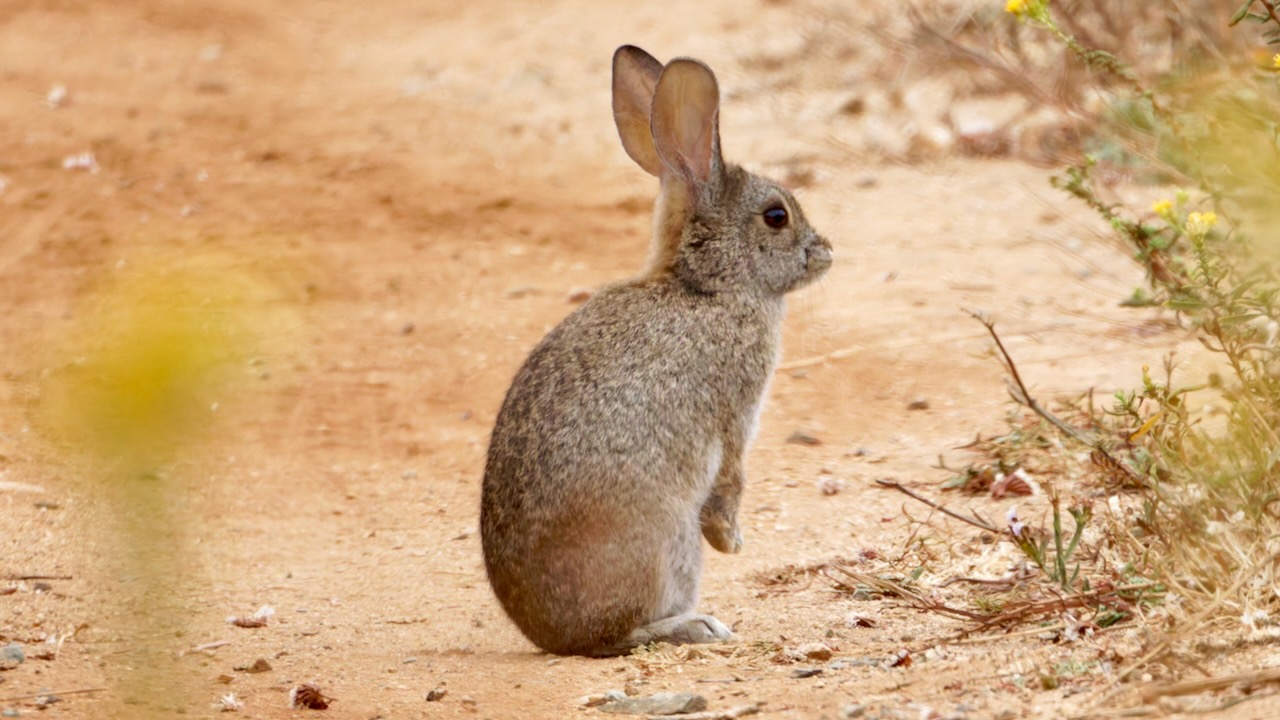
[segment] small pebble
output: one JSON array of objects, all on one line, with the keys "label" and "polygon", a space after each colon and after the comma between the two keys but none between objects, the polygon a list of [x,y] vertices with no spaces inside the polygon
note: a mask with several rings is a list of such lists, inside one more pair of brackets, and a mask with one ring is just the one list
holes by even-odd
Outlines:
[{"label": "small pebble", "polygon": [[928,400],[924,398],[919,398],[912,400],[907,406],[908,411],[917,411],[929,409],[930,405]]},{"label": "small pebble", "polygon": [[46,95],[46,103],[49,108],[55,109],[63,106],[67,104],[69,98],[69,94],[65,85],[59,84],[55,84]]},{"label": "small pebble", "polygon": [[629,680],[624,684],[624,693],[628,696],[636,696],[641,694],[642,689],[646,687],[649,684],[647,680],[641,678]]},{"label": "small pebble", "polygon": [[822,444],[820,439],[802,430],[796,430],[786,438],[785,442],[789,444],[795,444],[809,446],[816,446]]},{"label": "small pebble", "polygon": [[289,707],[294,708],[300,708],[318,710],[328,709],[328,699],[315,684],[304,684],[292,688],[289,694]]},{"label": "small pebble", "polygon": [[833,670],[838,670],[846,668],[867,667],[878,667],[882,664],[882,660],[878,657],[867,657],[852,657],[835,660],[828,664],[827,668]]},{"label": "small pebble", "polygon": [[0,666],[8,665],[13,666],[19,665],[25,661],[25,653],[22,645],[16,642],[11,642],[0,649]]},{"label": "small pebble", "polygon": [[583,697],[578,700],[579,706],[590,708],[599,706],[609,702],[626,699],[627,694],[617,691],[608,691],[603,693],[594,693]]},{"label": "small pebble", "polygon": [[798,653],[810,660],[823,661],[830,660],[833,655],[831,648],[824,643],[816,643],[806,643],[797,648]]},{"label": "small pebble", "polygon": [[510,299],[519,299],[540,293],[540,289],[535,286],[519,286],[506,291],[505,296]]}]

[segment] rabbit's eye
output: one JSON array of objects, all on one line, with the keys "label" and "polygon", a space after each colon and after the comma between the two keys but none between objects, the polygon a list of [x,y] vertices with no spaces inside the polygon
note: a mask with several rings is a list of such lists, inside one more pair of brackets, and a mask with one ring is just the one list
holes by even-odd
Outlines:
[{"label": "rabbit's eye", "polygon": [[784,227],[788,224],[789,217],[786,209],[779,206],[775,206],[764,211],[763,216],[766,225],[777,230]]}]

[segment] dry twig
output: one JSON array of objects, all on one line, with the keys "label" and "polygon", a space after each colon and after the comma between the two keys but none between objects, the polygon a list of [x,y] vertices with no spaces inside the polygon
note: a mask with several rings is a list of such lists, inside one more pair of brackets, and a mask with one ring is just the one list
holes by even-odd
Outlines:
[{"label": "dry twig", "polygon": [[897,481],[886,478],[875,479],[876,484],[882,487],[897,490],[951,517],[992,533],[1002,533],[1000,529],[981,519],[960,514],[922,496],[907,488]]},{"label": "dry twig", "polygon": [[1126,474],[1132,482],[1140,485],[1144,482],[1132,469],[1117,460],[1103,445],[1097,437],[1093,437],[1070,425],[1045,409],[1033,398],[1023,381],[1015,363],[995,329],[994,321],[983,314],[972,310],[964,311],[983,325],[991,336],[1000,354],[1004,365],[1012,380],[1011,394],[1015,401],[1026,406],[1064,434],[1092,449],[1094,462],[1114,472]]},{"label": "dry twig", "polygon": [[1280,683],[1280,667],[1219,677],[1214,677],[1188,681],[1150,685],[1140,690],[1144,703],[1154,703],[1158,698],[1196,694],[1224,689],[1239,685],[1249,690],[1265,684]]},{"label": "dry twig", "polygon": [[12,696],[0,698],[0,703],[5,703],[54,696],[63,696],[77,694],[84,694],[98,692],[105,692],[108,688],[85,688],[63,691],[51,691],[18,696]]}]

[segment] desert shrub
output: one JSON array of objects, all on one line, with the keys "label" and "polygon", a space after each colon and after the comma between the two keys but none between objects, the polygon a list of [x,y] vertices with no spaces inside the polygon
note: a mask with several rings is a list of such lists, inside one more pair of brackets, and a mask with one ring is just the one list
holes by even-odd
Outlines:
[{"label": "desert shrub", "polygon": [[[1275,259],[1280,251],[1280,12],[1273,0],[1247,0],[1224,12],[1213,3],[1123,3],[1008,0],[1004,9],[1020,21],[1009,32],[1010,43],[1053,41],[1059,48],[1058,59],[1076,64],[1073,93],[1102,98],[1092,146],[1097,150],[1054,179],[1056,185],[1096,210],[1109,222],[1147,272],[1147,281],[1126,304],[1163,306],[1185,324],[1216,359],[1220,369],[1195,386],[1177,383],[1172,358],[1159,373],[1144,368],[1142,387],[1117,394],[1109,409],[1087,413],[1097,479],[1128,500],[1093,518],[1104,530],[1103,550],[1129,571],[1158,583],[1168,591],[1167,613],[1186,631],[1231,615],[1253,628],[1270,624],[1280,607],[1280,290]],[[1110,199],[1097,177],[1100,162],[1141,168],[1134,176],[1160,179],[1177,188],[1148,208],[1129,207]],[[1117,12],[1131,16],[1122,26],[1109,20]],[[1141,35],[1162,41],[1130,42]]]}]

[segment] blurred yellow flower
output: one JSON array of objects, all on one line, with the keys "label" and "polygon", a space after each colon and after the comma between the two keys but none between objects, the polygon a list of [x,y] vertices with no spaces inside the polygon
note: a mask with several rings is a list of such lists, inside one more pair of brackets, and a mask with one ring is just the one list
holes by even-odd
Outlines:
[{"label": "blurred yellow flower", "polygon": [[1052,25],[1052,20],[1048,12],[1049,0],[1006,0],[1005,11],[1024,21],[1028,20],[1047,25]]},{"label": "blurred yellow flower", "polygon": [[[1278,53],[1272,57],[1273,67],[1280,70],[1280,53]],[[1013,0],[1010,0],[1010,4],[1013,5]]]},{"label": "blurred yellow flower", "polygon": [[1186,225],[1186,233],[1194,237],[1202,237],[1208,234],[1209,230],[1218,223],[1216,213],[1210,212],[1203,213],[1193,212],[1188,215]]},{"label": "blurred yellow flower", "polygon": [[1161,199],[1153,204],[1152,209],[1156,214],[1162,217],[1168,217],[1172,212],[1174,205],[1172,201],[1168,199]]}]

